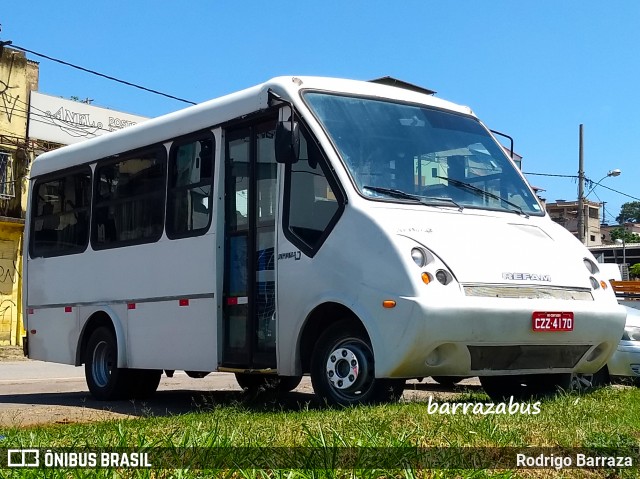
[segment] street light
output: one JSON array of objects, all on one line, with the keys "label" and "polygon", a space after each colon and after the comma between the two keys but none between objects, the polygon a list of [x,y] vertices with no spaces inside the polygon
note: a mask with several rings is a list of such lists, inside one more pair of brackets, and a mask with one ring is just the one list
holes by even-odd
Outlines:
[{"label": "street light", "polygon": [[623,235],[622,239],[619,238],[614,241],[618,244],[622,244],[623,250],[623,261],[621,271],[623,281],[624,280],[628,280],[628,271],[626,268],[626,248],[625,237],[626,229],[623,230]]},{"label": "street light", "polygon": [[616,177],[621,175],[622,171],[619,169],[614,169],[612,170],[611,170],[603,177],[597,182],[595,183],[584,197],[585,198],[587,198],[594,189],[605,179],[609,177]]},{"label": "street light", "polygon": [[[581,154],[579,174],[578,177],[579,184],[578,207],[578,216],[577,220],[578,226],[578,238],[581,242],[586,244],[585,242],[584,201],[603,180],[609,177],[617,177],[622,173],[620,169],[613,169],[608,171],[608,173],[595,183],[585,177],[582,165],[582,154]],[[584,195],[584,185],[585,179],[588,183],[593,185],[586,195]],[[582,147],[580,152],[582,153]]]}]

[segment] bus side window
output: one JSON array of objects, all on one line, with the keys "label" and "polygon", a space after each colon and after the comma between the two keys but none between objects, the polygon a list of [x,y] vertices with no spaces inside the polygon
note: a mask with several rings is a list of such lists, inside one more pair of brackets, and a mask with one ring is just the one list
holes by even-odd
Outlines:
[{"label": "bus side window", "polygon": [[34,187],[34,217],[29,251],[32,257],[47,257],[82,252],[88,243],[89,219],[89,210],[91,186],[91,176],[89,170],[82,170],[59,178],[37,183]]},{"label": "bus side window", "polygon": [[94,197],[92,237],[91,241],[94,249],[101,249],[155,242],[161,237],[164,223],[163,208],[165,201],[165,175],[166,161],[164,148],[153,147],[145,151],[140,151],[114,160],[108,159],[99,161],[96,167],[95,180],[96,185]]},{"label": "bus side window", "polygon": [[287,183],[285,187],[287,198],[285,208],[285,235],[306,254],[312,255],[319,249],[331,226],[337,219],[342,210],[342,195],[335,185],[329,179],[327,174],[328,168],[322,155],[313,141],[309,141],[305,135],[301,135],[300,157],[298,162],[287,166]]},{"label": "bus side window", "polygon": [[212,214],[212,198],[213,155],[214,149],[213,140],[208,134],[206,138],[184,141],[176,141],[171,149],[169,161],[169,187],[168,191],[166,228],[168,237],[173,239],[204,234],[210,225]]}]

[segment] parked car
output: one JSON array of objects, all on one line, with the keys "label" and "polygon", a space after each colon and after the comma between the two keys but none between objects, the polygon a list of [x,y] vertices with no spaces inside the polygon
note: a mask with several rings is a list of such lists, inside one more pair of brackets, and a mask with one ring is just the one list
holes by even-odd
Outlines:
[{"label": "parked car", "polygon": [[627,312],[627,318],[623,336],[616,351],[608,362],[606,367],[609,375],[612,380],[619,380],[629,382],[640,387],[640,309],[631,308],[626,306]]},{"label": "parked car", "polygon": [[627,312],[626,323],[623,336],[616,350],[605,366],[595,374],[591,375],[577,375],[572,378],[572,388],[580,390],[588,389],[612,382],[634,385],[640,387],[640,309],[624,306]]}]

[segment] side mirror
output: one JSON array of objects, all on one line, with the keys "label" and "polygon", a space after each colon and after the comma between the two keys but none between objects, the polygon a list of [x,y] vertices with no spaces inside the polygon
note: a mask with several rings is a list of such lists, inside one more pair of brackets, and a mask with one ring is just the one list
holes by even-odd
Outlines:
[{"label": "side mirror", "polygon": [[277,125],[275,135],[275,155],[277,163],[292,164],[297,162],[299,158],[300,148],[300,139],[299,124],[294,121],[280,121]]}]

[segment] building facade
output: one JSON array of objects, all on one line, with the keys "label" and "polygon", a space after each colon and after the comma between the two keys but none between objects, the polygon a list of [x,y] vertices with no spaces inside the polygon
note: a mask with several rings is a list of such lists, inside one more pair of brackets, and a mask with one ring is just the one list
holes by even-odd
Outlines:
[{"label": "building facade", "polygon": [[[569,201],[557,200],[556,202],[550,203],[546,203],[546,209],[552,220],[563,226],[578,238],[578,201]],[[583,215],[584,221],[584,244],[589,247],[602,245],[602,235],[600,227],[600,210],[601,204],[584,199],[584,211]]]},{"label": "building facade", "polygon": [[24,53],[5,47],[1,49],[0,66],[0,344],[20,344],[22,339],[21,274],[22,235],[24,227],[24,207],[26,203],[26,172],[35,154],[27,135],[28,123],[28,109],[30,92],[38,89],[39,71],[38,63],[27,59]]}]

